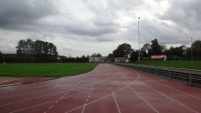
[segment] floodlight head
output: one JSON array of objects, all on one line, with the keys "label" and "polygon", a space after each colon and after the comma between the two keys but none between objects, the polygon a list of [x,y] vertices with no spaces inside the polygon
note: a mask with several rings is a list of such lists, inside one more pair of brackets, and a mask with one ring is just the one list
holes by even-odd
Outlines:
[{"label": "floodlight head", "polygon": [[140,18],[141,17],[137,18],[140,19]]}]

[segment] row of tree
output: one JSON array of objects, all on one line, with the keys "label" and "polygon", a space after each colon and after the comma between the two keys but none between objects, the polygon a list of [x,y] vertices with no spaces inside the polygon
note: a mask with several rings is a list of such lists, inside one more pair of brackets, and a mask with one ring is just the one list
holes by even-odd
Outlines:
[{"label": "row of tree", "polygon": [[18,54],[2,54],[0,51],[0,62],[33,62],[55,62],[57,61],[58,51],[57,53],[57,48],[53,43],[47,42],[40,40],[33,41],[30,39],[25,40],[21,39],[17,44],[16,49],[16,53]]},{"label": "row of tree", "polygon": [[56,46],[52,43],[47,42],[39,40],[33,41],[30,39],[25,40],[21,39],[18,43],[18,45],[16,47],[17,50],[16,51],[18,55],[27,54],[45,55],[56,55],[58,54]]},{"label": "row of tree", "polygon": [[[192,56],[193,58],[194,59],[201,60],[201,42],[200,40],[196,40],[196,41],[192,43],[191,47],[188,47],[184,45],[178,46],[180,47],[170,47],[168,50],[165,45],[161,45],[159,44],[157,39],[155,39],[151,41],[151,44],[148,43],[144,44],[140,51],[140,55],[142,58],[145,57],[149,57],[152,55],[165,55],[167,56],[169,60],[175,60],[177,59],[190,60]],[[130,53],[130,59],[131,61],[135,61],[138,60],[139,52],[139,50],[134,50],[132,49],[130,44],[124,43],[122,44],[120,44],[113,52],[108,55],[108,60],[113,61],[115,57],[127,57]]]}]

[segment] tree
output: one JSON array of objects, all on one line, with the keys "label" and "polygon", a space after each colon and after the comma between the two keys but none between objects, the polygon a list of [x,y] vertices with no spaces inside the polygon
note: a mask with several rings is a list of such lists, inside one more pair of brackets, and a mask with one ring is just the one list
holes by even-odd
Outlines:
[{"label": "tree", "polygon": [[99,53],[95,54],[97,53],[95,53],[90,56],[92,57],[101,57],[103,56]]},{"label": "tree", "polygon": [[144,57],[150,56],[151,49],[151,45],[147,43],[146,44],[145,43],[141,49],[141,56]]},{"label": "tree", "polygon": [[195,40],[197,41],[193,42],[192,47],[193,57],[201,57],[201,40]]},{"label": "tree", "polygon": [[3,62],[3,55],[1,51],[0,52],[0,62]]},{"label": "tree", "polygon": [[138,60],[138,56],[139,50],[135,50],[137,51],[133,51],[131,55],[131,61],[137,61]]},{"label": "tree", "polygon": [[120,45],[117,47],[118,48],[114,50],[113,53],[114,57],[122,57],[126,56],[132,52],[133,50],[131,47],[131,45],[126,43],[124,43]]},{"label": "tree", "polygon": [[24,63],[27,58],[29,62],[30,61],[37,61],[42,62],[40,61],[47,62],[56,60],[57,54],[58,54],[56,46],[52,43],[47,42],[40,40],[32,41],[31,39],[23,40],[23,39],[19,41],[17,46],[16,47],[17,50],[16,51],[18,55],[24,59]]},{"label": "tree", "polygon": [[25,54],[25,47],[26,43],[25,45],[26,41],[25,40],[21,40],[18,42],[18,46],[16,46],[17,52],[16,50],[17,54]]},{"label": "tree", "polygon": [[56,45],[55,47],[53,43],[46,42],[39,40],[33,41],[30,39],[26,39],[28,40],[21,40],[19,41],[17,47],[16,45],[17,52],[16,50],[17,54],[29,54],[44,55],[57,55],[57,50]]},{"label": "tree", "polygon": [[114,62],[114,55],[111,53],[110,53],[107,58],[108,61],[113,62]]},{"label": "tree", "polygon": [[158,43],[158,41],[159,40],[155,39],[150,42],[152,42],[151,47],[151,55],[160,55],[161,53],[161,47]]}]

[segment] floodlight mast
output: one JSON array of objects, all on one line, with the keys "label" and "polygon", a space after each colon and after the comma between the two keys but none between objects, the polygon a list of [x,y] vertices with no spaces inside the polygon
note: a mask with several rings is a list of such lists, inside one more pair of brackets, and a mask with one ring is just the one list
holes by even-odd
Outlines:
[{"label": "floodlight mast", "polygon": [[138,57],[138,61],[140,61],[140,50],[141,52],[140,47],[140,36],[139,23],[140,17],[138,17],[138,40],[139,50]]},{"label": "floodlight mast", "polygon": [[192,45],[192,38],[194,37],[191,37],[191,59],[193,62],[193,58]]}]

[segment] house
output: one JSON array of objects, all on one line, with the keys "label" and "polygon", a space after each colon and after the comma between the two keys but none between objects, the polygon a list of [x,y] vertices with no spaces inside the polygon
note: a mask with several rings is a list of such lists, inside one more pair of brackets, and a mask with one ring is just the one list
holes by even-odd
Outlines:
[{"label": "house", "polygon": [[102,62],[102,57],[89,57],[89,62]]},{"label": "house", "polygon": [[123,57],[114,57],[114,62],[119,63],[120,62],[124,62],[125,60],[125,58]]}]

